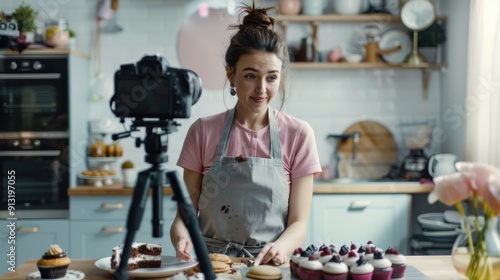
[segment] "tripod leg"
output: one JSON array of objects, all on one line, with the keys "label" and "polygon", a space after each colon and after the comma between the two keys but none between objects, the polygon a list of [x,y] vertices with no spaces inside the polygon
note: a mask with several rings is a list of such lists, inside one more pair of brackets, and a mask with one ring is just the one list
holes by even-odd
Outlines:
[{"label": "tripod leg", "polygon": [[200,269],[204,274],[205,279],[210,280],[216,279],[210,260],[208,256],[208,251],[205,243],[202,238],[201,233],[199,229],[197,217],[190,197],[186,187],[183,181],[178,180],[175,170],[167,173],[168,179],[174,192],[174,197],[177,201],[177,208],[185,225],[187,228],[189,233],[200,265]]},{"label": "tripod leg", "polygon": [[152,189],[152,208],[153,206],[152,213],[152,227],[153,231],[152,234],[155,238],[163,236],[163,211],[162,213],[163,205],[162,206],[163,198],[163,187],[165,179],[164,171],[160,169],[155,172],[155,182],[151,185]]},{"label": "tripod leg", "polygon": [[128,261],[131,251],[131,246],[135,237],[135,232],[139,229],[141,220],[142,220],[148,194],[150,179],[150,174],[148,170],[139,173],[135,188],[133,194],[131,206],[130,205],[127,221],[127,231],[124,245],[120,263],[118,268],[113,275],[113,279],[118,280],[128,280],[128,276],[127,271]]}]

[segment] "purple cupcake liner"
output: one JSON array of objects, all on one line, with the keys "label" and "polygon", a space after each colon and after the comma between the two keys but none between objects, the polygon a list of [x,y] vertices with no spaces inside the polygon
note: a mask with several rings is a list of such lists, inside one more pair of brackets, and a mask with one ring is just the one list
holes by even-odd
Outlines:
[{"label": "purple cupcake liner", "polygon": [[372,278],[373,272],[371,272],[369,273],[361,274],[351,273],[352,280],[371,280]]},{"label": "purple cupcake liner", "polygon": [[340,274],[334,274],[323,272],[322,273],[323,279],[328,280],[344,280],[348,279],[348,274],[347,272]]},{"label": "purple cupcake liner", "polygon": [[393,267],[393,272],[391,278],[392,279],[396,279],[403,278],[405,273],[405,271],[407,266],[403,264],[404,265],[397,265],[393,264],[392,269]]},{"label": "purple cupcake liner", "polygon": [[320,280],[322,275],[322,271],[320,270],[311,270],[300,268],[298,268],[297,272],[300,279],[303,280]]}]

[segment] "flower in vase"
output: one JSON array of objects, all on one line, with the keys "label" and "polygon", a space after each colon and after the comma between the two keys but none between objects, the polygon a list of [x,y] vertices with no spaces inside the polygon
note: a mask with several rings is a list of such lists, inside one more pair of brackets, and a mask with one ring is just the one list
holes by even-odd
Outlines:
[{"label": "flower in vase", "polygon": [[[485,235],[488,229],[488,225],[491,220],[500,214],[500,169],[483,163],[476,163],[460,162],[455,164],[458,172],[448,175],[441,176],[434,178],[435,185],[433,191],[429,194],[428,199],[429,203],[433,203],[439,200],[443,203],[449,206],[456,205],[458,211],[462,217],[466,216],[461,203],[464,200],[471,200],[473,207],[473,217],[471,221],[468,217],[466,220],[471,222],[464,223],[468,241],[468,252],[470,252],[470,260],[466,272],[467,279],[481,279],[488,280],[494,277],[491,264],[488,259],[488,254],[491,250],[487,248]],[[469,223],[477,234],[477,239],[474,244]],[[479,218],[481,212],[484,216],[484,224],[479,224]]]}]

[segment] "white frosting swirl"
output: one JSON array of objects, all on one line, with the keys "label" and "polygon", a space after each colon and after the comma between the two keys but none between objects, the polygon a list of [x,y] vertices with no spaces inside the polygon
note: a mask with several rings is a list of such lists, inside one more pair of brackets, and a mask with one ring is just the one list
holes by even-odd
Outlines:
[{"label": "white frosting swirl", "polygon": [[296,258],[295,257],[295,262],[293,262],[297,265],[301,265],[299,264],[301,263],[308,260],[308,257],[304,257],[300,256]]},{"label": "white frosting swirl", "polygon": [[374,268],[378,268],[380,269],[387,268],[392,266],[392,264],[390,260],[386,258],[382,258],[384,259],[372,259],[368,262],[374,266]]},{"label": "white frosting swirl", "polygon": [[317,259],[323,264],[324,264],[330,261],[331,258],[332,260],[333,255],[324,255],[326,256],[321,256]]},{"label": "white frosting swirl", "polygon": [[354,274],[367,274],[373,272],[374,268],[370,263],[365,263],[361,265],[356,264],[354,265],[350,268],[350,272]]},{"label": "white frosting swirl", "polygon": [[359,258],[358,256],[354,257],[348,257],[342,261],[345,263],[348,267],[349,267],[353,266]]},{"label": "white frosting swirl", "polygon": [[365,256],[364,254],[363,258],[368,261],[373,259],[374,257],[374,253],[365,253]]},{"label": "white frosting swirl", "polygon": [[323,266],[323,264],[318,260],[306,260],[308,261],[304,261],[299,264],[300,267],[305,269],[312,270],[322,270]]},{"label": "white frosting swirl", "polygon": [[398,254],[400,255],[390,255],[392,256],[388,259],[394,264],[401,265],[407,263],[406,257],[404,255]]},{"label": "white frosting swirl", "polygon": [[348,268],[346,264],[342,262],[338,263],[334,262],[328,262],[324,265],[323,270],[324,272],[332,274],[339,274],[346,273],[348,272]]}]

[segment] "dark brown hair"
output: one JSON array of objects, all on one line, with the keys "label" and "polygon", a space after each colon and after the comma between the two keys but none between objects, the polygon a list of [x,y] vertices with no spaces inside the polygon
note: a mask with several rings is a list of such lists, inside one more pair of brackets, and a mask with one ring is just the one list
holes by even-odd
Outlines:
[{"label": "dark brown hair", "polygon": [[281,106],[283,106],[285,99],[286,70],[289,62],[289,57],[287,45],[283,37],[274,30],[275,20],[266,13],[275,7],[257,8],[254,0],[251,6],[243,3],[239,17],[241,24],[230,25],[229,29],[240,29],[231,38],[229,47],[226,52],[225,58],[226,66],[230,67],[234,72],[236,69],[236,64],[242,55],[250,54],[261,51],[276,54],[282,60],[282,64],[280,84],[280,88],[282,93],[281,100]]}]

